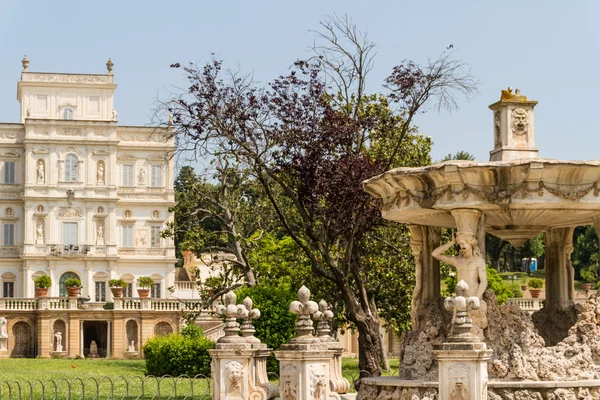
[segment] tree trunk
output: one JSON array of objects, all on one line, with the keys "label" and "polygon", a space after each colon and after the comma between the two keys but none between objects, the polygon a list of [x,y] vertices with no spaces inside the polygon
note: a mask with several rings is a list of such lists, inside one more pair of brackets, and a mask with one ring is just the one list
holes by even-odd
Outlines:
[{"label": "tree trunk", "polygon": [[368,317],[359,322],[353,321],[356,324],[359,336],[358,335],[359,353],[359,361],[360,377],[380,376],[381,354],[381,348],[380,323],[377,318]]}]

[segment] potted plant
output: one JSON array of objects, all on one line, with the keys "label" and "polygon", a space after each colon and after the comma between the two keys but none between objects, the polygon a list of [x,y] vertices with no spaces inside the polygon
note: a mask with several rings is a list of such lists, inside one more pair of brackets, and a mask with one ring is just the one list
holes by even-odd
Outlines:
[{"label": "potted plant", "polygon": [[527,290],[528,290],[528,279],[526,278],[522,280],[521,289],[523,292]]},{"label": "potted plant", "polygon": [[35,287],[36,297],[43,297],[47,295],[49,287],[51,287],[52,282],[50,277],[46,275],[40,275],[42,276],[38,276],[35,280]]},{"label": "potted plant", "polygon": [[189,276],[191,281],[194,282],[196,281],[199,275],[199,271],[198,267],[192,267],[187,271],[189,272]]},{"label": "potted plant", "polygon": [[113,297],[122,297],[123,293],[123,290],[127,287],[127,283],[122,279],[110,279],[108,282]]},{"label": "potted plant", "polygon": [[584,291],[589,291],[593,283],[596,282],[596,278],[595,273],[591,268],[584,268],[586,269],[582,269],[580,273],[581,277],[584,282],[581,286]]},{"label": "potted plant", "polygon": [[543,288],[544,282],[541,278],[537,278],[531,278],[528,282],[529,290],[532,298],[539,298],[541,291],[542,286]]},{"label": "potted plant", "polygon": [[69,297],[76,297],[79,295],[79,291],[81,287],[81,281],[77,278],[69,278],[65,280],[65,287]]},{"label": "potted plant", "polygon": [[137,291],[140,298],[145,298],[149,297],[150,289],[154,283],[154,281],[151,277],[145,276],[139,276],[136,281],[137,287]]}]

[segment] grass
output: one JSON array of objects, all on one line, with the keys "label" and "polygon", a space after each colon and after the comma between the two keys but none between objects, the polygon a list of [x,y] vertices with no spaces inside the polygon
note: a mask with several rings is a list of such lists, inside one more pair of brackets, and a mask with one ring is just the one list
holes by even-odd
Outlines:
[{"label": "grass", "polygon": [[[43,359],[1,359],[0,367],[0,399],[10,398],[8,393],[12,391],[12,399],[20,389],[22,398],[29,398],[42,399],[42,386],[44,386],[45,398],[55,398],[53,394],[58,393],[57,399],[70,399],[67,395],[70,389],[72,398],[90,399],[99,398],[150,399],[160,392],[160,398],[183,399],[192,392],[192,384],[195,398],[200,398],[202,394],[208,393],[209,380],[187,379],[179,380],[166,378],[159,381],[151,377],[145,377],[145,364],[143,360],[65,360]],[[142,387],[144,394],[142,398]]]},{"label": "grass", "polygon": [[[14,399],[20,385],[22,398],[30,398],[30,393],[33,392],[32,399],[42,399],[42,385],[45,384],[45,398],[54,398],[54,392],[58,393],[57,399],[68,399],[67,395],[70,386],[72,398],[91,399],[98,398],[149,399],[158,393],[159,385],[161,398],[182,399],[191,392],[191,386],[193,381],[195,398],[200,398],[208,393],[209,380],[183,380],[177,382],[177,396],[175,396],[175,379],[161,379],[160,383],[152,377],[145,377],[145,364],[143,360],[82,360],[30,359],[0,359],[0,400],[9,398],[9,385]],[[351,384],[359,377],[358,358],[343,359],[343,375]],[[383,375],[396,375],[399,367],[399,358],[389,358],[391,370]],[[145,396],[140,396],[143,383]],[[85,395],[82,396],[82,386],[85,386]]]}]

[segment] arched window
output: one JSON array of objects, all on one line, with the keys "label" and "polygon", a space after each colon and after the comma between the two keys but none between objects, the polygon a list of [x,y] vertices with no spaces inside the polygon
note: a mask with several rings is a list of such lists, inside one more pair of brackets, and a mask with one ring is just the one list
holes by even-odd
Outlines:
[{"label": "arched window", "polygon": [[70,182],[78,181],[77,180],[77,169],[78,161],[77,157],[73,154],[69,154],[66,156],[65,163],[65,167],[64,180]]},{"label": "arched window", "polygon": [[72,272],[66,272],[60,277],[59,284],[60,292],[60,296],[63,297],[67,296],[67,293],[65,285],[65,281],[70,278],[75,278],[79,279],[78,275]]},{"label": "arched window", "polygon": [[71,108],[63,108],[61,112],[61,119],[66,120],[73,120],[74,118],[74,110]]}]

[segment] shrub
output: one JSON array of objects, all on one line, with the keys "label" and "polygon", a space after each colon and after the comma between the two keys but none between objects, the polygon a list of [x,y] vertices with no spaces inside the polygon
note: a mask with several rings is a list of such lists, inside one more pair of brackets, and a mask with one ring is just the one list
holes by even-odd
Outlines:
[{"label": "shrub", "polygon": [[522,298],[523,296],[523,292],[520,285],[518,284],[511,284],[510,283],[509,288],[512,293],[511,297],[514,298]]},{"label": "shrub", "polygon": [[108,281],[109,287],[114,288],[123,288],[123,289],[127,287],[127,283],[122,279],[111,279]]},{"label": "shrub", "polygon": [[154,281],[151,277],[145,276],[141,276],[137,278],[136,283],[138,287],[143,288],[149,288],[153,286],[154,282]]},{"label": "shrub", "polygon": [[528,281],[528,285],[530,289],[540,289],[544,286],[544,282],[542,279],[538,278],[532,278]]},{"label": "shrub", "polygon": [[185,325],[181,332],[181,335],[188,338],[195,339],[201,337],[203,337],[203,330],[198,326],[192,323]]},{"label": "shrub", "polygon": [[42,276],[38,276],[35,280],[35,287],[38,288],[50,288],[52,284],[52,281],[50,277],[46,275],[40,275]]},{"label": "shrub", "polygon": [[[495,269],[487,267],[486,270],[486,274],[488,281],[488,288],[492,290],[495,294],[498,300],[498,303],[501,304],[506,303],[507,299],[511,297],[513,293],[507,284],[503,281],[501,277]],[[452,276],[448,276],[445,280],[447,287],[447,293],[454,294],[457,282],[457,278]]]},{"label": "shrub", "polygon": [[592,283],[596,282],[597,279],[594,271],[590,268],[585,268],[580,271],[580,275],[583,281],[587,283]]},{"label": "shrub", "polygon": [[64,283],[65,287],[75,287],[80,288],[81,286],[81,281],[77,278],[67,278]]},{"label": "shrub", "polygon": [[172,334],[167,336],[157,336],[149,340],[142,348],[146,365],[146,373],[154,376],[173,375],[171,376],[187,375],[191,377],[198,375],[210,376],[211,368],[210,370],[211,358],[207,350],[214,348],[214,342],[207,338],[201,335],[192,337],[178,334]]},{"label": "shrub", "polygon": [[[259,309],[261,313],[261,317],[253,322],[256,329],[255,336],[259,338],[271,348],[275,350],[279,349],[282,344],[288,343],[293,336],[296,316],[289,312],[289,306],[292,301],[296,300],[296,291],[287,283],[262,283],[256,286],[240,288],[236,293],[240,303],[247,296],[252,299],[254,307]],[[270,372],[279,372],[279,365],[272,354],[267,362],[267,370]]]}]

